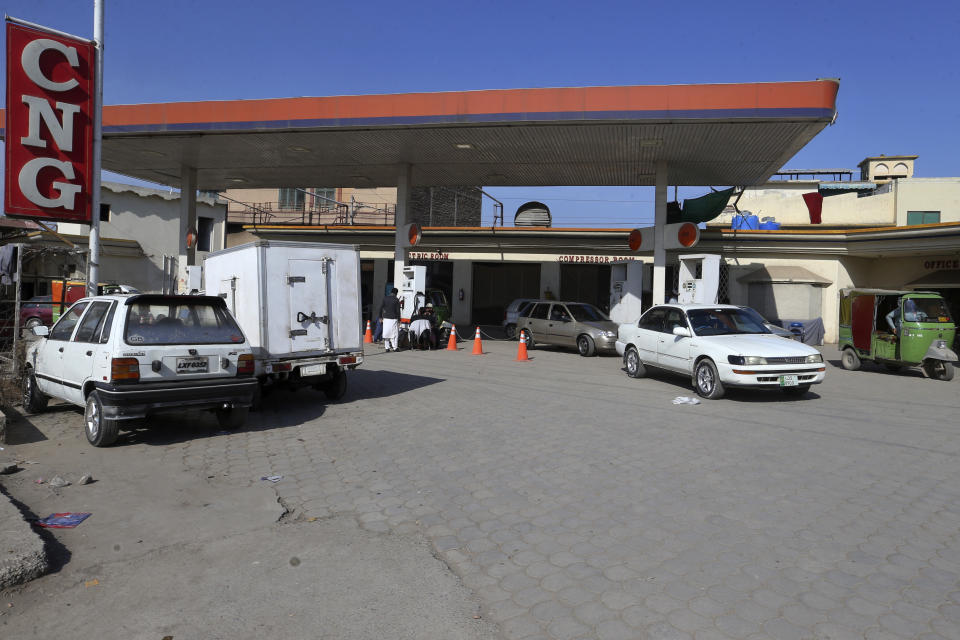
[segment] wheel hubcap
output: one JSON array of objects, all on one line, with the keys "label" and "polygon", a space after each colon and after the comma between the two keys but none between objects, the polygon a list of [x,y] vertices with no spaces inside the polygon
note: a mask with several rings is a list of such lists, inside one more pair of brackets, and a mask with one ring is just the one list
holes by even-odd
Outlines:
[{"label": "wheel hubcap", "polygon": [[637,357],[635,353],[631,351],[628,355],[627,360],[627,368],[630,373],[635,373],[637,369]]},{"label": "wheel hubcap", "polygon": [[27,377],[24,383],[23,404],[28,406],[32,397],[32,379],[29,377]]},{"label": "wheel hubcap", "polygon": [[99,430],[99,412],[96,403],[92,402],[88,404],[86,415],[86,423],[87,429],[91,437],[95,439],[97,437]]},{"label": "wheel hubcap", "polygon": [[709,393],[713,386],[713,377],[712,373],[707,366],[701,366],[698,370],[698,383],[702,391]]}]

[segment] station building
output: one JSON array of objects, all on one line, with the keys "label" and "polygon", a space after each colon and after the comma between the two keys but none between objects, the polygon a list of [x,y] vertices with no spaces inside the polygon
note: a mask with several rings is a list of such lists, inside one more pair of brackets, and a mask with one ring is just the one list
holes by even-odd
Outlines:
[{"label": "station building", "polygon": [[[946,297],[956,317],[960,317],[960,178],[914,178],[916,156],[877,156],[859,163],[860,175],[846,169],[792,170],[777,172],[769,182],[737,192],[725,210],[702,230],[700,243],[687,253],[714,253],[721,256],[720,301],[749,305],[773,320],[823,320],[826,342],[836,342],[839,289],[848,286],[936,290]],[[411,251],[409,263],[428,267],[428,286],[442,289],[452,302],[454,321],[460,325],[500,323],[505,307],[515,298],[550,298],[585,301],[609,309],[611,264],[625,260],[652,261],[652,256],[629,251],[626,229],[528,227],[426,226],[420,245]],[[227,241],[232,245],[256,239],[345,242],[361,247],[365,306],[375,317],[385,285],[393,279],[393,225],[345,225],[328,218],[329,224],[236,224]],[[777,229],[735,228],[734,217],[741,214],[776,223]],[[824,196],[819,224],[813,224],[802,194],[813,192]],[[678,251],[668,253],[668,281],[675,283]]]}]

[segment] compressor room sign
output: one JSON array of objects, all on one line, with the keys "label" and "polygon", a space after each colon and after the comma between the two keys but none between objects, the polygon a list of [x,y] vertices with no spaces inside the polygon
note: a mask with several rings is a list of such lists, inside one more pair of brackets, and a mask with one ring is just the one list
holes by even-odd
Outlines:
[{"label": "compressor room sign", "polygon": [[8,21],[6,25],[7,49],[7,70],[5,140],[5,211],[8,216],[65,221],[90,222],[91,203],[95,50],[92,42],[31,28]]}]

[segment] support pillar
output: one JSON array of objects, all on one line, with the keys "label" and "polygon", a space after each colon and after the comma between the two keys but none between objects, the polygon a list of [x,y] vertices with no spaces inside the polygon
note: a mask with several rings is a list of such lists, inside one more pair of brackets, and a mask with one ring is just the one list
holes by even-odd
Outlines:
[{"label": "support pillar", "polygon": [[655,213],[653,283],[653,304],[662,304],[666,302],[666,266],[665,227],[667,223],[667,197],[668,183],[667,166],[665,161],[658,161],[656,165],[655,180]]},{"label": "support pillar", "polygon": [[188,230],[197,230],[196,202],[197,190],[197,170],[192,167],[183,167],[181,173],[180,208],[178,246],[178,262],[177,266],[178,278],[177,293],[190,293],[186,289],[186,267],[195,265],[196,259],[196,244],[189,248],[187,246],[187,238]]},{"label": "support pillar", "polygon": [[396,229],[395,234],[395,248],[393,281],[395,287],[399,288],[402,273],[409,251],[405,246],[406,240],[403,227],[408,223],[411,187],[412,165],[401,165],[397,180],[397,198],[395,220]]}]

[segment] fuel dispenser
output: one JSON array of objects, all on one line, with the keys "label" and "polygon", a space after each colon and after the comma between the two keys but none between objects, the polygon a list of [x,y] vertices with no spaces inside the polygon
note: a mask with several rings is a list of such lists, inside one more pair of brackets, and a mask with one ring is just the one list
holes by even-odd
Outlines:
[{"label": "fuel dispenser", "polygon": [[716,304],[718,300],[721,255],[712,254],[691,254],[679,256],[678,295],[678,302],[682,304]]},{"label": "fuel dispenser", "polygon": [[398,295],[401,305],[401,320],[409,320],[418,308],[425,303],[424,294],[426,287],[426,266],[413,266],[403,265],[400,270],[400,275],[398,289]]},{"label": "fuel dispenser", "polygon": [[636,322],[642,312],[642,302],[644,298],[644,292],[650,294],[650,284],[652,280],[652,266],[638,260],[631,261],[617,261],[611,263],[610,306],[610,319],[617,323]]}]

